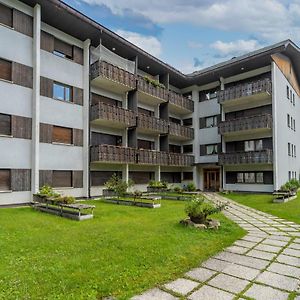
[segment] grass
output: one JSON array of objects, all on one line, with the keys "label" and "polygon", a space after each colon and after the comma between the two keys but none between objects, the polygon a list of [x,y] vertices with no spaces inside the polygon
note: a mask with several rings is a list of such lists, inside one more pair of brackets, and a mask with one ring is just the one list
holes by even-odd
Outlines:
[{"label": "grass", "polygon": [[239,203],[259,210],[290,221],[300,224],[300,193],[298,193],[297,198],[288,202],[284,203],[273,203],[273,196],[269,194],[257,194],[232,193],[228,194],[222,194],[222,195]]},{"label": "grass", "polygon": [[96,205],[95,216],[93,220],[78,222],[35,211],[30,208],[6,209],[0,209],[0,299],[100,299],[105,296],[111,295],[119,299],[127,299],[132,296],[166,281],[174,279],[193,267],[197,266],[203,261],[245,234],[243,230],[222,215],[215,216],[221,221],[221,227],[219,231],[199,231],[193,228],[186,228],[179,224],[179,220],[185,217],[183,210],[184,206],[182,201],[163,201],[161,209],[152,209],[123,206],[94,201],[88,202]]}]

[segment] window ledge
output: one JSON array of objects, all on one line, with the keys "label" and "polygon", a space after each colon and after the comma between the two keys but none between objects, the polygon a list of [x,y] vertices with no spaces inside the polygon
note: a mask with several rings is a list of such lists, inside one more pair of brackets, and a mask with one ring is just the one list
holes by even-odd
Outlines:
[{"label": "window ledge", "polygon": [[9,29],[14,30],[16,29],[13,27],[0,22],[0,25]]},{"label": "window ledge", "polygon": [[57,191],[61,190],[65,190],[74,189],[74,187],[54,187],[53,190]]},{"label": "window ledge", "polygon": [[74,144],[61,143],[57,142],[52,142],[53,145],[57,145],[68,146],[74,146]]},{"label": "window ledge", "polygon": [[10,80],[5,80],[7,79],[0,78],[0,81],[11,84],[14,84],[14,82]]},{"label": "window ledge", "polygon": [[0,134],[0,138],[13,138],[13,136],[11,135]]},{"label": "window ledge", "polygon": [[10,190],[0,190],[0,194],[5,193],[11,193],[14,191]]},{"label": "window ledge", "polygon": [[72,101],[69,101],[56,98],[53,97],[52,99],[60,102],[71,104],[75,105],[76,104]]}]

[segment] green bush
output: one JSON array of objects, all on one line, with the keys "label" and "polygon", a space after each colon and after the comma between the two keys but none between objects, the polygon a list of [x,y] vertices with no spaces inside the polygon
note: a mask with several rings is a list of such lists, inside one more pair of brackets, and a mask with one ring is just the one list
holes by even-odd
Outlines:
[{"label": "green bush", "polygon": [[149,180],[148,186],[154,188],[167,188],[167,182],[163,181],[157,181],[151,180],[150,182]]},{"label": "green bush", "polygon": [[205,201],[206,200],[203,196],[199,196],[197,197],[193,197],[193,199],[187,202],[186,206],[185,207],[185,211],[186,213],[194,223],[206,224],[208,220],[207,221],[208,216],[219,212],[224,209],[226,205],[224,204],[220,204],[215,206]]},{"label": "green bush", "polygon": [[155,80],[151,78],[148,76],[144,76],[144,80],[153,86],[156,87],[166,88],[164,84],[161,83],[157,80]]},{"label": "green bush", "polygon": [[283,185],[281,186],[280,190],[283,191],[289,192],[292,191],[296,190],[300,188],[300,182],[296,179],[292,179],[290,180]]},{"label": "green bush", "polygon": [[104,184],[107,189],[115,192],[116,193],[118,198],[123,197],[124,197],[127,191],[127,189],[134,185],[134,182],[131,180],[127,181],[129,182],[124,181],[119,177],[115,174],[113,174],[111,178]]},{"label": "green bush", "polygon": [[179,186],[175,186],[173,189],[174,192],[178,193],[182,193],[182,188]]},{"label": "green bush", "polygon": [[40,188],[38,193],[37,194],[41,196],[54,197],[58,197],[61,195],[58,193],[54,192],[53,188],[48,185],[45,185]]},{"label": "green bush", "polygon": [[192,183],[189,183],[187,184],[185,189],[187,190],[185,191],[192,192],[196,191],[196,189],[195,184],[191,182]]},{"label": "green bush", "polygon": [[75,198],[71,196],[59,196],[55,198],[52,200],[58,204],[71,204],[75,203]]}]

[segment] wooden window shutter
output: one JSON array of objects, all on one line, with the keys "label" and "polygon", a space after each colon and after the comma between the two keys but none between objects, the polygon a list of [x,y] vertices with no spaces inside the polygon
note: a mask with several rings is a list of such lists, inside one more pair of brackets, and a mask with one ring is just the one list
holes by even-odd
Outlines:
[{"label": "wooden window shutter", "polygon": [[12,79],[12,64],[11,62],[6,60],[0,59],[0,78],[6,80],[11,81]]},{"label": "wooden window shutter", "polygon": [[217,123],[218,125],[221,121],[221,115],[217,115]]},{"label": "wooden window shutter", "polygon": [[73,87],[73,101],[74,103],[82,106],[83,104],[83,90],[81,88]]},{"label": "wooden window shutter", "polygon": [[4,169],[0,169],[0,191],[9,190],[11,190],[11,174],[10,170]]},{"label": "wooden window shutter", "polygon": [[11,190],[16,191],[30,191],[31,189],[31,170],[29,169],[12,169],[11,172]]},{"label": "wooden window shutter", "polygon": [[10,27],[12,27],[13,24],[12,23],[13,18],[12,17],[12,10],[11,8],[4,5],[0,3],[0,23],[1,23]]},{"label": "wooden window shutter", "polygon": [[66,57],[71,58],[73,57],[73,49],[72,45],[69,44],[56,38],[54,38],[54,51],[57,51],[64,54]]},{"label": "wooden window shutter", "polygon": [[40,123],[40,142],[43,143],[52,143],[52,137],[53,125],[48,124]]},{"label": "wooden window shutter", "polygon": [[63,127],[57,126],[53,126],[52,137],[52,142],[68,144],[72,144],[73,143],[72,136],[72,129],[70,128]]},{"label": "wooden window shutter", "polygon": [[83,49],[80,48],[76,46],[73,46],[73,60],[77,63],[83,65]]},{"label": "wooden window shutter", "polygon": [[53,171],[52,180],[52,186],[55,187],[72,187],[72,171],[55,171],[57,170]]},{"label": "wooden window shutter", "polygon": [[33,18],[30,16],[18,10],[14,9],[13,10],[13,28],[17,31],[31,37],[33,37]]},{"label": "wooden window shutter", "polygon": [[81,129],[73,129],[73,142],[74,146],[83,146],[83,130]]},{"label": "wooden window shutter", "polygon": [[53,80],[43,77],[41,77],[40,80],[40,95],[43,96],[51,98],[53,98]]},{"label": "wooden window shutter", "polygon": [[53,177],[52,175],[53,171],[51,170],[40,170],[39,173],[39,186],[41,187],[45,185],[53,186],[52,185],[52,177]]},{"label": "wooden window shutter", "polygon": [[76,188],[82,188],[83,186],[83,171],[73,171],[73,187]]},{"label": "wooden window shutter", "polygon": [[204,117],[200,118],[199,119],[199,126],[200,124],[199,128],[201,128],[199,129],[206,128],[206,118]]},{"label": "wooden window shutter", "polygon": [[218,150],[218,154],[221,154],[222,152],[222,143],[218,143],[217,146]]},{"label": "wooden window shutter", "polygon": [[207,155],[206,150],[206,145],[200,145],[200,156],[204,156]]},{"label": "wooden window shutter", "polygon": [[32,123],[31,118],[24,117],[18,116],[12,116],[11,119],[11,131],[12,136],[16,138],[31,139],[32,133]]},{"label": "wooden window shutter", "polygon": [[54,36],[44,31],[41,31],[41,49],[52,53],[54,50]]},{"label": "wooden window shutter", "polygon": [[12,79],[13,83],[26,87],[31,88],[33,87],[33,68],[25,65],[14,62],[12,64]]},{"label": "wooden window shutter", "polygon": [[11,116],[9,115],[4,114],[0,114],[0,135],[11,135]]}]

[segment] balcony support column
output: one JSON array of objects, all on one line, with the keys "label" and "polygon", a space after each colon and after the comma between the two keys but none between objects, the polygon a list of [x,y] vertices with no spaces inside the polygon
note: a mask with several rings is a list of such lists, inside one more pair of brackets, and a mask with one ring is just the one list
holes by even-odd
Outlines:
[{"label": "balcony support column", "polygon": [[155,166],[155,181],[161,181],[161,166]]},{"label": "balcony support column", "polygon": [[197,167],[198,166],[193,166],[193,181],[196,187],[196,189],[201,189],[200,180],[200,173]]},{"label": "balcony support column", "polygon": [[122,180],[126,182],[127,184],[129,180],[129,166],[128,164],[124,164],[122,167]]}]

